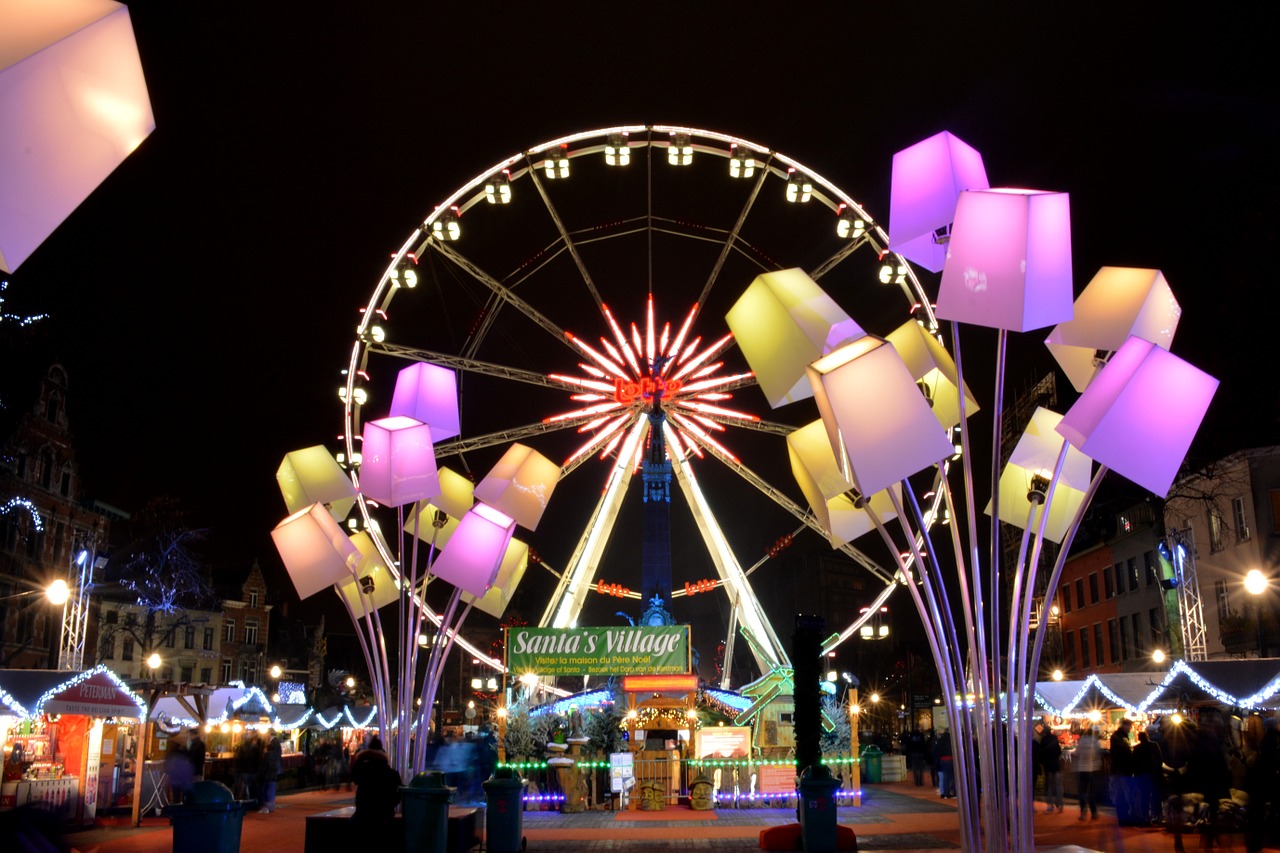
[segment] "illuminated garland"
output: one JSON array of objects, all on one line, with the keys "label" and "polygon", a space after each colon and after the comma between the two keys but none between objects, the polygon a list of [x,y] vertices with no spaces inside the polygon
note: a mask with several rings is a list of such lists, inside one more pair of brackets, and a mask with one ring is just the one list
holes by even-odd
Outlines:
[{"label": "illuminated garland", "polygon": [[16,497],[12,497],[0,507],[0,515],[5,515],[17,509],[26,509],[31,517],[36,532],[43,532],[43,519],[34,504],[26,498]]},{"label": "illuminated garland", "polygon": [[522,801],[526,803],[563,803],[565,800],[565,795],[561,793],[553,793],[551,794],[542,794],[534,795],[526,794],[522,796]]},{"label": "illuminated garland", "polygon": [[146,720],[148,716],[147,703],[113,672],[104,665],[99,665],[92,669],[75,675],[67,681],[48,690],[36,701],[33,713],[27,716],[35,716],[43,713],[43,706],[58,694],[87,680],[98,674],[103,674],[133,702],[139,707],[139,720]]},{"label": "illuminated garland", "polygon": [[586,708],[602,707],[614,704],[611,692],[607,689],[602,689],[559,700],[555,702],[543,705],[530,711],[529,716],[533,718],[549,713],[555,715],[566,715],[572,711],[576,710],[580,711]]},{"label": "illuminated garland", "polygon": [[[686,762],[690,767],[705,768],[747,768],[763,766],[795,766],[795,759],[760,759],[745,758],[741,759],[690,759]],[[834,757],[832,758],[823,758],[820,763],[828,765],[860,764],[860,757]]]},{"label": "illuminated garland", "polygon": [[374,719],[377,713],[377,706],[373,706],[368,715],[363,723],[358,723],[354,718],[349,707],[344,707],[343,712],[346,718],[353,728],[361,729],[368,728]]},{"label": "illuminated garland", "polygon": [[[551,766],[545,761],[526,761],[524,762],[499,762],[496,766],[500,768],[506,768],[520,770],[547,770]],[[607,769],[611,766],[609,761],[577,761],[574,766],[579,769]]]},{"label": "illuminated garland", "polygon": [[14,712],[19,717],[25,719],[32,716],[27,710],[18,700],[2,688],[0,688],[0,703]]},{"label": "illuminated garland", "polygon": [[342,717],[341,712],[337,713],[332,720],[326,720],[321,712],[316,712],[315,717],[325,731],[331,730],[334,726]]},{"label": "illuminated garland", "polygon": [[291,723],[286,724],[281,722],[278,716],[273,720],[274,724],[283,729],[295,729],[300,727],[316,712],[311,708],[307,708],[296,720]]},{"label": "illuminated garland", "polygon": [[1237,697],[1213,685],[1184,660],[1177,660],[1171,667],[1161,682],[1141,701],[1136,704],[1125,701],[1107,686],[1097,674],[1092,674],[1085,680],[1075,696],[1060,709],[1054,707],[1040,693],[1035,694],[1036,702],[1047,711],[1061,717],[1083,717],[1089,711],[1076,709],[1091,687],[1096,687],[1103,696],[1117,707],[1136,714],[1160,713],[1151,709],[1180,675],[1186,676],[1197,688],[1222,704],[1252,710],[1261,708],[1280,693],[1280,675],[1276,676],[1261,689],[1253,694],[1245,697]]},{"label": "illuminated garland", "polygon": [[753,702],[750,698],[734,692],[714,689],[704,689],[701,694],[715,706],[719,706],[735,712],[728,716],[734,716],[747,710],[752,706]]}]

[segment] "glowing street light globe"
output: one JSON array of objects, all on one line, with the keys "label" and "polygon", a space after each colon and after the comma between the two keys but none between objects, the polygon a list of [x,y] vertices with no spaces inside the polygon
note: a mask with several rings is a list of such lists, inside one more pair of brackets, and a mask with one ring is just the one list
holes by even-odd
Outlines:
[{"label": "glowing street light globe", "polygon": [[153,670],[158,669],[161,665],[162,661],[159,654],[154,652],[146,658],[146,663],[149,668]]},{"label": "glowing street light globe", "polygon": [[70,589],[66,581],[62,579],[57,579],[48,586],[45,592],[48,601],[56,606],[64,605],[70,596]]},{"label": "glowing street light globe", "polygon": [[1266,591],[1269,585],[1269,581],[1265,574],[1258,569],[1251,569],[1245,576],[1244,584],[1246,591],[1252,595],[1259,595]]}]

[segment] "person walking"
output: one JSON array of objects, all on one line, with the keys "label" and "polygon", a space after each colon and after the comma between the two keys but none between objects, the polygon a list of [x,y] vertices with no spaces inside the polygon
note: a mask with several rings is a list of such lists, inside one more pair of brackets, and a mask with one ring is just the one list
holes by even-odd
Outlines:
[{"label": "person walking", "polygon": [[1089,727],[1083,730],[1078,739],[1071,761],[1077,773],[1080,810],[1079,820],[1083,821],[1087,818],[1097,819],[1097,807],[1099,780],[1101,773],[1101,753],[1098,736],[1095,728]]},{"label": "person walking", "polygon": [[923,786],[923,778],[925,766],[925,745],[924,736],[918,731],[913,731],[908,736],[905,749],[908,764],[913,776],[914,785],[918,787]]},{"label": "person walking", "polygon": [[236,771],[237,798],[243,800],[258,799],[257,782],[262,753],[261,743],[255,731],[247,730],[234,752],[234,763]]},{"label": "person walking", "polygon": [[188,755],[193,767],[192,783],[203,780],[207,752],[205,743],[201,737],[199,728],[192,728],[189,733],[188,744]]},{"label": "person walking", "polygon": [[1133,751],[1133,765],[1136,814],[1136,822],[1140,824],[1159,822],[1163,811],[1163,768],[1164,760],[1159,744],[1151,739],[1147,731],[1143,731],[1138,734],[1138,744]]},{"label": "person walking", "polygon": [[1063,789],[1061,771],[1061,744],[1056,733],[1050,728],[1046,727],[1037,752],[1040,764],[1045,773],[1045,794],[1047,803],[1046,814],[1051,814],[1056,810],[1060,815],[1064,812]]},{"label": "person walking", "polygon": [[1111,736],[1109,741],[1110,765],[1110,790],[1112,802],[1116,810],[1117,818],[1119,826],[1130,826],[1136,824],[1132,784],[1133,778],[1133,753],[1129,738],[1132,730],[1132,721],[1125,717]]},{"label": "person walking", "polygon": [[262,805],[258,813],[269,814],[275,809],[275,796],[279,777],[282,771],[282,748],[278,737],[273,734],[263,752],[260,777],[262,794]]},{"label": "person walking", "polygon": [[362,840],[370,842],[370,849],[379,849],[390,842],[393,834],[395,809],[401,798],[399,790],[401,783],[400,774],[391,767],[389,757],[383,750],[380,738],[374,735],[370,740],[368,747],[358,751],[351,761],[351,779],[355,786],[355,809],[352,819]]},{"label": "person walking", "polygon": [[947,730],[943,730],[937,741],[935,763],[940,797],[946,799],[955,797],[955,783],[951,733]]}]

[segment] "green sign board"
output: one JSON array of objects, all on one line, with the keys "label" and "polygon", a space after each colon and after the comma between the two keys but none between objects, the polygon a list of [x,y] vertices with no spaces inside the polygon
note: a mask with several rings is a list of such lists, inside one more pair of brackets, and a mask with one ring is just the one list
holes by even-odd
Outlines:
[{"label": "green sign board", "polygon": [[534,673],[541,676],[688,674],[691,668],[689,625],[603,628],[595,627],[562,629],[523,627],[506,628],[506,664],[512,674]]}]

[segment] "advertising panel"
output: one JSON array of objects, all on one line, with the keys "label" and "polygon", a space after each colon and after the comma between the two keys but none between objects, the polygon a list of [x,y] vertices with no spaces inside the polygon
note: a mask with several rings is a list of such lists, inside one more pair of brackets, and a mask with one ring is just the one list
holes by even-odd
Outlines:
[{"label": "advertising panel", "polygon": [[564,629],[523,627],[506,627],[506,663],[512,674],[531,672],[541,676],[686,674],[691,668],[689,625],[600,628],[593,627]]}]

